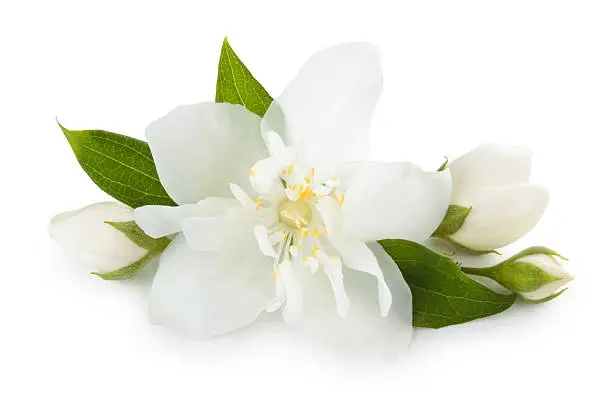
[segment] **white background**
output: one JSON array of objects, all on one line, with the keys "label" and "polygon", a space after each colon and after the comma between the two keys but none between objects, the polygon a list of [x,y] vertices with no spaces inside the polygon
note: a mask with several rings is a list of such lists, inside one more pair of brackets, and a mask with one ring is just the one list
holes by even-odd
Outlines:
[{"label": "white background", "polygon": [[[0,7],[0,80],[2,251],[0,294],[0,407],[121,407],[328,406],[524,406],[609,406],[610,338],[608,331],[610,320],[610,139],[612,135],[612,7],[608,1],[314,1],[245,1],[94,2],[82,1],[4,1]],[[516,305],[502,315],[442,330],[417,330],[411,350],[396,362],[343,361],[286,339],[282,327],[262,323],[251,330],[205,343],[190,342],[148,324],[146,316],[146,283],[108,283],[87,274],[88,269],[69,260],[46,236],[47,221],[56,213],[107,199],[80,169],[55,122],[56,115],[68,128],[102,128],[142,138],[147,124],[177,105],[214,99],[218,53],[224,36],[273,96],[279,94],[311,52],[337,42],[362,40],[379,44],[384,55],[385,89],[373,127],[373,157],[388,160],[412,160],[433,170],[447,155],[454,157],[488,140],[531,146],[535,153],[534,179],[550,188],[552,200],[542,222],[513,250],[535,244],[550,246],[570,258],[568,267],[578,278],[558,300],[539,306]]]}]

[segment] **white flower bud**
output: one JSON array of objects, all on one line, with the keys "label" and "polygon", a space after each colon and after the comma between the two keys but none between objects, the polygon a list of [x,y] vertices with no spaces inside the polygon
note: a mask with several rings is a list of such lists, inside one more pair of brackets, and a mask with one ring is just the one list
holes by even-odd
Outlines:
[{"label": "white flower bud", "polygon": [[496,281],[501,285],[519,295],[525,300],[530,302],[539,303],[551,300],[563,292],[565,287],[574,277],[566,271],[557,259],[562,257],[556,252],[544,247],[531,247],[494,266],[481,268],[473,267],[462,267],[463,271],[468,274],[487,277]]},{"label": "white flower bud", "polygon": [[103,202],[90,205],[81,209],[62,213],[56,216],[51,220],[49,230],[52,239],[86,265],[98,272],[110,272],[124,267],[133,263],[146,255],[147,251],[134,243],[126,235],[110,225],[104,222],[108,221],[119,222],[133,221],[133,210],[126,206],[113,202]]},{"label": "white flower bud", "polygon": [[528,300],[535,301],[544,301],[558,294],[574,277],[566,271],[562,266],[553,256],[545,254],[533,254],[515,260],[516,264],[524,263],[538,268],[541,272],[540,278],[545,278],[548,282],[543,284],[536,289],[526,292],[518,292],[522,297]]},{"label": "white flower bud", "polygon": [[451,204],[469,209],[471,209],[458,230],[446,238],[464,247],[477,251],[491,251],[505,246],[517,240],[534,227],[542,215],[548,203],[548,192],[543,188],[529,183],[531,160],[529,151],[520,148],[488,144],[476,148],[449,164],[453,182]]}]

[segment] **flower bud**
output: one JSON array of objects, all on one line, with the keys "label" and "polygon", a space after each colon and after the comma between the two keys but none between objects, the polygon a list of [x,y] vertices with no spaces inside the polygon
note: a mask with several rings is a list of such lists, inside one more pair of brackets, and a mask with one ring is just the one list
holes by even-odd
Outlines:
[{"label": "flower bud", "polygon": [[574,277],[566,271],[557,259],[562,257],[554,251],[541,247],[533,247],[525,250],[503,262],[495,266],[487,268],[461,268],[465,273],[489,277],[505,287],[521,296],[525,300],[536,303],[540,303],[553,299],[562,293],[565,287]]},{"label": "flower bud", "polygon": [[51,238],[80,261],[99,272],[110,272],[127,266],[141,259],[147,254],[147,250],[137,245],[124,234],[114,227],[106,223],[107,221],[116,222],[127,222],[133,220],[133,210],[126,206],[113,202],[103,202],[90,205],[81,209],[62,213],[56,216],[51,220],[49,230]]},{"label": "flower bud", "polygon": [[488,144],[480,146],[455,160],[448,165],[452,176],[453,186],[451,206],[436,235],[467,249],[482,252],[490,252],[514,242],[534,227],[542,215],[548,203],[548,193],[544,188],[529,183],[531,164],[530,152],[520,148]]}]

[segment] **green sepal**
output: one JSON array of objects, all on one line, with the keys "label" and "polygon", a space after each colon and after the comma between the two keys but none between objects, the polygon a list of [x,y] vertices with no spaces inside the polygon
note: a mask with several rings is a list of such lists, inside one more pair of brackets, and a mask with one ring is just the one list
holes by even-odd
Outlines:
[{"label": "green sepal", "polygon": [[468,215],[469,215],[473,207],[466,207],[450,204],[444,217],[441,223],[433,234],[435,237],[445,238],[456,233],[463,225]]},{"label": "green sepal", "polygon": [[78,161],[81,166],[95,184],[108,194],[119,201],[133,208],[148,205],[158,205],[175,206],[176,204],[169,196],[160,181],[150,149],[146,142],[126,136],[102,130],[87,130],[77,131],[66,129],[58,122]]},{"label": "green sepal", "polygon": [[546,247],[542,246],[533,246],[523,250],[511,257],[503,262],[512,262],[516,260],[530,255],[541,254],[557,257],[565,261],[569,260],[555,251]]},{"label": "green sepal", "polygon": [[413,325],[418,327],[437,328],[462,323],[503,312],[514,303],[516,295],[498,293],[471,279],[461,271],[460,267],[449,257],[433,251],[417,243],[409,241],[392,239],[379,241],[385,250],[397,264],[405,280],[411,289],[413,298]]},{"label": "green sepal", "polygon": [[153,259],[163,252],[170,243],[171,239],[167,237],[156,238],[152,238],[145,233],[134,221],[122,222],[116,222],[106,221],[106,223],[124,234],[129,239],[137,245],[148,251],[142,258],[126,266],[110,272],[90,272],[106,280],[125,280],[133,278],[139,272]]},{"label": "green sepal", "polygon": [[223,102],[242,105],[252,112],[262,117],[267,110],[273,99],[264,88],[254,77],[232,49],[226,37],[223,42],[219,62],[215,102],[219,103]]},{"label": "green sepal", "polygon": [[113,227],[121,232],[133,242],[142,248],[148,251],[161,252],[168,246],[171,241],[169,237],[153,238],[147,235],[134,221],[118,222],[106,221],[105,223]]},{"label": "green sepal", "polygon": [[535,304],[539,304],[547,302],[552,300],[556,298],[566,291],[569,288],[564,288],[558,292],[544,298],[536,300],[529,299],[523,296],[519,295],[522,300],[528,303]]},{"label": "green sepal", "polygon": [[98,276],[105,280],[127,280],[132,278],[139,272],[154,258],[159,255],[159,252],[149,252],[143,256],[143,257],[131,264],[119,269],[113,271],[107,272],[91,272],[91,274]]},{"label": "green sepal", "polygon": [[446,169],[449,162],[449,158],[445,156],[445,160],[443,164],[437,169],[437,172],[440,172],[445,170]]}]

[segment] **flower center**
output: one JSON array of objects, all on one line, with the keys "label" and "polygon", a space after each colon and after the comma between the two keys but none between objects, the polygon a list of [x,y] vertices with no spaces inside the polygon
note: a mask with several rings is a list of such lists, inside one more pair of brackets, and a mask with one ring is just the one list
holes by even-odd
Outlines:
[{"label": "flower center", "polygon": [[305,199],[299,199],[295,201],[292,201],[288,199],[283,199],[278,206],[278,213],[279,221],[286,226],[293,229],[300,229],[308,226],[308,225],[312,220],[312,210],[310,205]]}]

